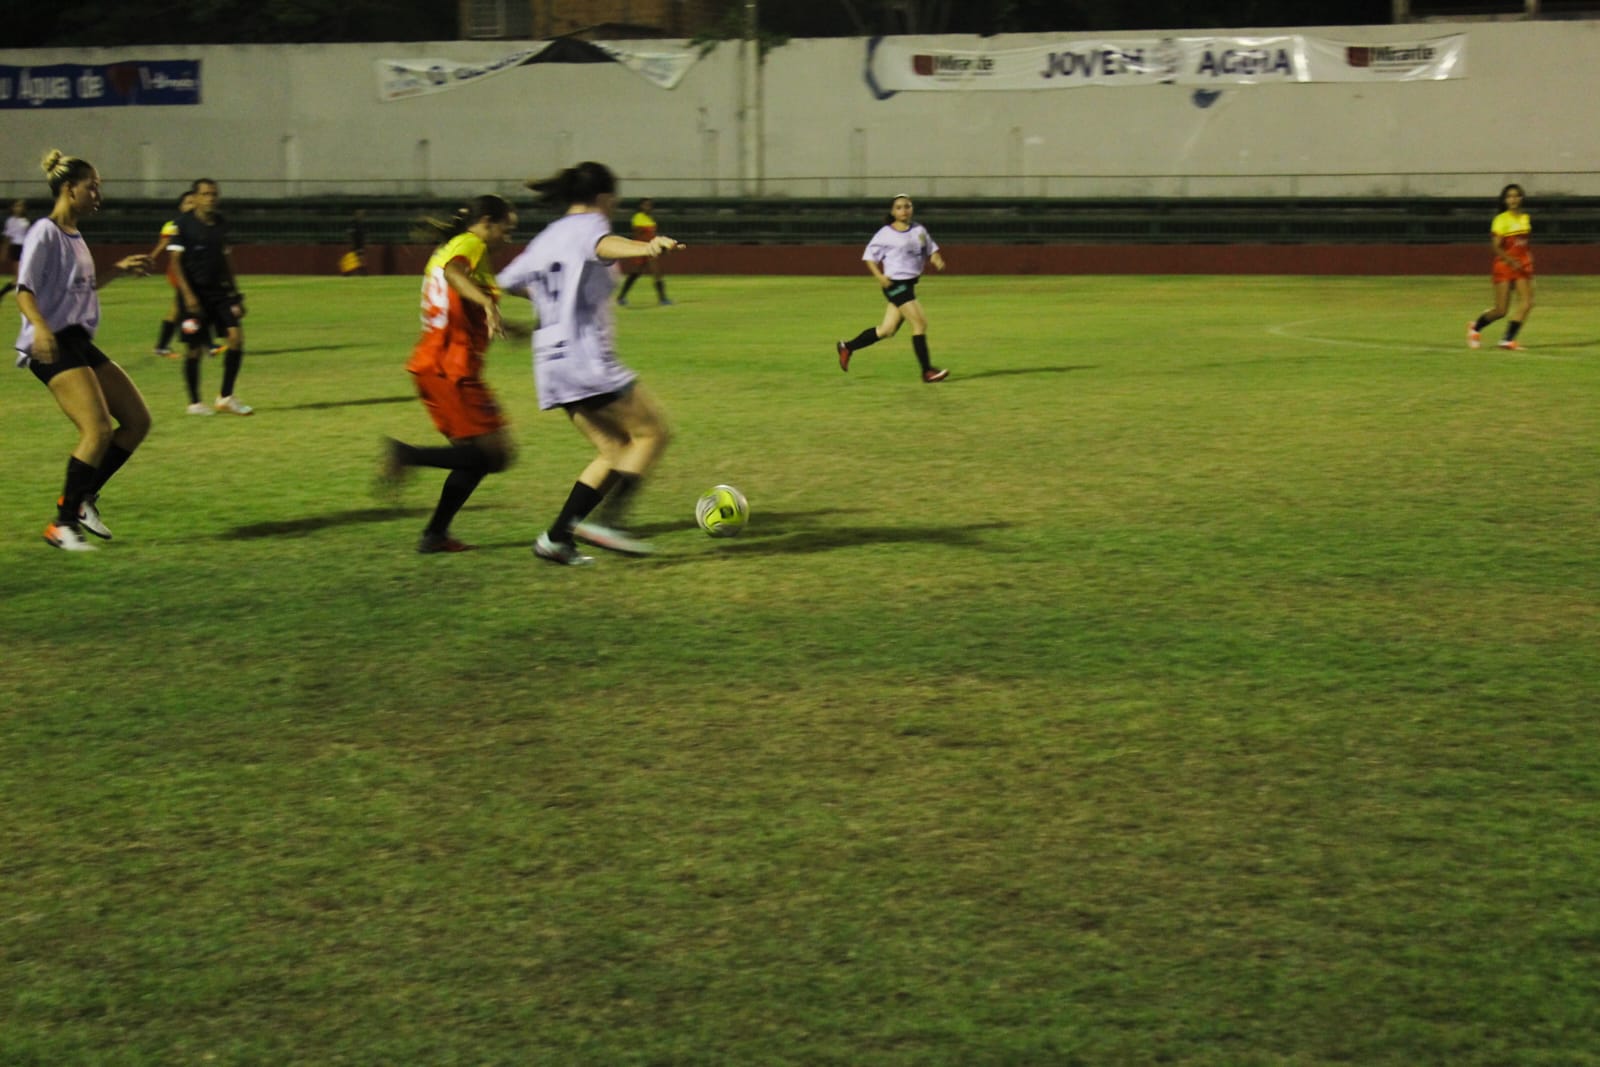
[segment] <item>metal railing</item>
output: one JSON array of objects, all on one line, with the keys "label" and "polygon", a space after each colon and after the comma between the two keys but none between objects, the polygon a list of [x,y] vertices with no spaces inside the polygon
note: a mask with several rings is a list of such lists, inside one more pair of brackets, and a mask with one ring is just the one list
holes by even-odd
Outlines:
[{"label": "metal railing", "polygon": [[[1452,198],[1428,197],[1040,198],[1008,199],[918,197],[918,216],[943,243],[1042,244],[1358,244],[1448,244],[1486,241],[1490,219],[1497,210],[1492,197]],[[690,243],[773,245],[854,244],[863,242],[885,217],[886,199],[830,198],[745,199],[673,197],[652,188],[662,229]],[[421,217],[448,215],[456,200],[413,196],[282,199],[225,199],[222,204],[234,242],[260,244],[345,244],[355,208],[364,210],[367,241],[374,244],[426,243],[432,238],[418,230]],[[1600,197],[1538,197],[1528,200],[1540,244],[1600,243]],[[87,227],[97,242],[150,243],[173,211],[170,201],[112,200]],[[555,213],[524,202],[522,231],[529,234]],[[626,200],[616,215],[622,227],[634,203]]]},{"label": "metal railing", "polygon": [[[1403,198],[1482,198],[1491,202],[1503,183],[1521,182],[1534,197],[1600,197],[1600,170],[1524,172],[1377,172],[1222,174],[1195,173],[1167,174],[874,175],[870,176],[791,175],[746,179],[719,176],[667,177],[621,173],[622,193],[629,197],[783,200],[881,198],[908,191],[920,199],[951,198],[991,200],[1171,198],[1175,199],[1396,197]],[[453,201],[491,192],[527,205],[533,196],[524,185],[527,175],[486,178],[353,177],[294,180],[231,176],[225,170],[214,174],[228,200],[281,200],[304,201],[366,197]],[[123,178],[113,173],[104,175],[103,191],[108,202],[146,199],[171,201],[186,183]],[[41,179],[0,179],[0,197],[38,199],[46,193]]]}]

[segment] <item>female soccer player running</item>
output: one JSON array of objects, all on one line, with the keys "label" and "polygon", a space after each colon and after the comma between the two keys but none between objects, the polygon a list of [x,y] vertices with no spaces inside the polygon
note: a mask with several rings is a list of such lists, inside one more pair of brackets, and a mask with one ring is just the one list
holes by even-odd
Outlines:
[{"label": "female soccer player running", "polygon": [[[565,213],[545,228],[499,276],[504,291],[524,294],[534,303],[539,322],[533,338],[535,376],[542,411],[561,406],[579,431],[595,446],[596,456],[582,471],[555,521],[533,546],[539,557],[568,566],[594,562],[576,548],[575,539],[625,554],[648,555],[652,546],[619,530],[641,481],[664,451],[669,437],[662,409],[616,356],[611,295],[616,283],[613,261],[634,256],[654,257],[684,247],[670,236],[658,235],[645,242],[611,233],[610,216],[616,202],[616,178],[606,165],[587,161],[543,180],[529,182],[545,202],[565,207]],[[604,499],[604,524],[584,521]]]},{"label": "female soccer player running", "polygon": [[518,219],[510,204],[498,196],[484,195],[458,210],[451,222],[428,222],[444,238],[426,264],[422,287],[422,333],[406,366],[435,425],[450,442],[450,447],[422,448],[387,439],[382,481],[397,486],[407,467],[426,466],[449,470],[436,509],[418,542],[418,553],[460,552],[472,547],[450,536],[450,523],[486,475],[506,469],[514,456],[514,447],[496,399],[482,379],[485,353],[493,337],[502,335],[498,287],[489,258],[490,251],[505,244]]},{"label": "female soccer player running", "polygon": [[1516,338],[1534,305],[1533,260],[1529,244],[1531,226],[1528,215],[1522,210],[1525,195],[1519,184],[1508,184],[1500,194],[1501,211],[1491,222],[1491,242],[1494,253],[1491,274],[1496,303],[1468,325],[1467,339],[1469,348],[1479,349],[1482,329],[1508,314],[1512,288],[1516,291],[1521,307],[1509,323],[1499,348],[1516,351],[1522,348]]},{"label": "female soccer player running", "polygon": [[[90,163],[52,149],[41,162],[55,203],[50,215],[32,224],[25,239],[17,280],[17,302],[24,321],[15,344],[19,367],[26,367],[50,390],[58,405],[79,431],[78,443],[70,456],[55,521],[46,526],[43,538],[52,545],[71,552],[95,548],[82,536],[85,531],[108,541],[112,536],[97,510],[99,492],[145,438],[151,426],[150,412],[132,379],[93,344],[101,313],[94,260],[79,229],[80,220],[101,208],[100,176]],[[128,256],[114,264],[118,273],[144,274],[149,267],[147,255]]]},{"label": "female soccer player running", "polygon": [[853,353],[895,334],[903,321],[911,322],[913,349],[921,369],[922,380],[927,383],[941,382],[948,377],[948,370],[932,367],[926,337],[928,320],[916,295],[916,283],[929,263],[942,272],[945,266],[937,244],[922,224],[913,222],[914,208],[910,197],[903,194],[893,198],[887,223],[877,231],[864,252],[863,259],[889,304],[882,321],[877,327],[866,329],[849,341],[837,341],[836,348],[840,369],[847,372]]}]

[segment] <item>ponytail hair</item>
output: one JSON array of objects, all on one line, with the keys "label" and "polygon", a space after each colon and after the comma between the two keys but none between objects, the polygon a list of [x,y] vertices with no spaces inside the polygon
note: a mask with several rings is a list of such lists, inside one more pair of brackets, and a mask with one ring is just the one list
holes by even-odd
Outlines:
[{"label": "ponytail hair", "polygon": [[565,169],[548,178],[529,180],[525,185],[538,193],[541,203],[556,205],[594,205],[601,195],[614,194],[616,190],[616,177],[606,165],[590,160]]},{"label": "ponytail hair", "polygon": [[509,201],[494,194],[486,194],[474,198],[455,210],[449,218],[441,219],[429,216],[418,220],[417,233],[428,237],[441,244],[464,232],[481,219],[487,218],[491,222],[502,222],[509,216],[513,209]]},{"label": "ponytail hair", "polygon": [[75,157],[67,156],[58,149],[52,149],[45,154],[41,162],[41,167],[46,176],[52,196],[58,196],[62,187],[75,184],[87,178],[94,171],[94,167],[86,161]]}]

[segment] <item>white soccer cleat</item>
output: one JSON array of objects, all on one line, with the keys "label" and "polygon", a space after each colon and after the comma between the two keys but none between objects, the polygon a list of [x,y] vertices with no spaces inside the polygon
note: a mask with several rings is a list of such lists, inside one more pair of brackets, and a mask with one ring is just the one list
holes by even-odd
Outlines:
[{"label": "white soccer cleat", "polygon": [[186,414],[197,416],[211,416],[215,414],[212,408],[202,402],[196,402],[188,405],[186,409]]},{"label": "white soccer cleat", "polygon": [[84,498],[80,506],[78,517],[80,528],[104,540],[112,539],[112,533],[104,522],[97,508],[98,494],[93,494]]},{"label": "white soccer cleat", "polygon": [[554,542],[547,533],[541,533],[532,551],[539,557],[561,565],[572,566],[580,566],[594,563],[594,558],[581,553],[573,543]]},{"label": "white soccer cleat", "polygon": [[98,546],[86,540],[77,528],[52,521],[43,532],[44,539],[53,546],[66,551],[80,552],[97,550]]},{"label": "white soccer cleat", "polygon": [[254,411],[250,406],[238,401],[236,397],[231,396],[219,397],[215,402],[214,407],[217,413],[228,413],[243,416],[253,415]]},{"label": "white soccer cleat", "polygon": [[597,547],[627,555],[638,556],[651,555],[654,551],[654,546],[648,542],[634,537],[622,531],[596,523],[580,522],[573,525],[572,532],[576,538]]}]

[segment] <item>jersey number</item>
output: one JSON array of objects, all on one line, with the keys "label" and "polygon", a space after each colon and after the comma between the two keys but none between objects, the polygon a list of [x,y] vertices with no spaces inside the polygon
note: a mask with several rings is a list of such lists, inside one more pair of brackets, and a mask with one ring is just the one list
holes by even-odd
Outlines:
[{"label": "jersey number", "polygon": [[[536,271],[533,275],[533,281],[540,293],[540,328],[556,325],[559,320],[559,311],[562,283],[560,262],[554,262],[547,271]],[[545,314],[547,307],[550,314]]]},{"label": "jersey number", "polygon": [[448,323],[449,309],[449,285],[441,268],[428,274],[424,284],[423,318],[425,326],[434,329],[444,329]]}]

